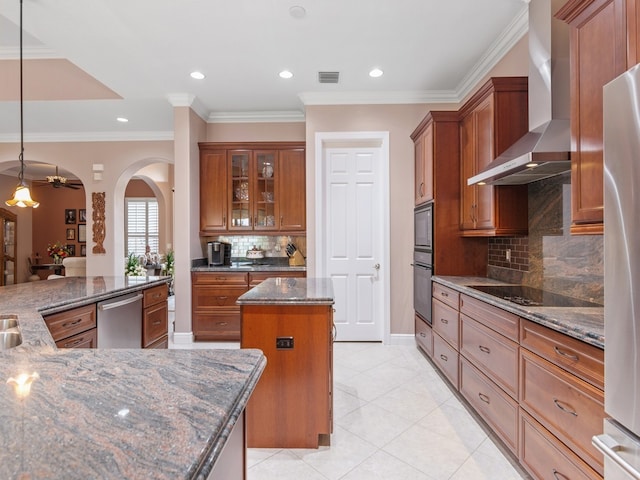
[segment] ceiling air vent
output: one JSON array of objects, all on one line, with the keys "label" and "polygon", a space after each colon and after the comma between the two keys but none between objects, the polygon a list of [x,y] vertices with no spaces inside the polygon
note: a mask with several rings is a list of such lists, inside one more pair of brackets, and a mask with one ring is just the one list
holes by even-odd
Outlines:
[{"label": "ceiling air vent", "polygon": [[339,72],[318,72],[318,77],[319,83],[338,83],[339,79]]}]

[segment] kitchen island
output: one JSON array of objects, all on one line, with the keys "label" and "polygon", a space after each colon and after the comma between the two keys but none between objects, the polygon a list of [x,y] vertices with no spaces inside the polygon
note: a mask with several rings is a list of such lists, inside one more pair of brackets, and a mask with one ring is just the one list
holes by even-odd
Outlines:
[{"label": "kitchen island", "polygon": [[[2,414],[0,425],[0,478],[86,479],[91,478],[113,479],[132,478],[179,479],[220,478],[245,479],[244,408],[265,366],[265,357],[259,350],[223,350],[57,349],[41,315],[83,305],[167,282],[168,277],[74,277],[65,279],[14,285],[0,288],[0,317],[19,320],[23,341],[20,346],[0,351],[0,410]],[[29,394],[16,387],[25,377],[32,381]]]},{"label": "kitchen island", "polygon": [[247,407],[247,446],[259,448],[316,448],[320,445],[329,445],[333,426],[333,310],[334,298],[331,278],[283,278],[277,277],[268,279],[239,297],[237,301],[241,308],[241,347],[261,349],[267,358],[267,367]]}]

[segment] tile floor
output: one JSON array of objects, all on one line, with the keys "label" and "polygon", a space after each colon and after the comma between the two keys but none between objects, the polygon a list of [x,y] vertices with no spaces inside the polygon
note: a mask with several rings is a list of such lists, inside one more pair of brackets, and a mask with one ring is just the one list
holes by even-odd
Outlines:
[{"label": "tile floor", "polygon": [[[332,446],[316,449],[248,449],[248,480],[517,480],[530,478],[512,463],[453,393],[427,360],[415,346],[386,346],[379,343],[335,343],[334,348],[334,431],[331,437]],[[197,343],[190,345],[175,345],[170,341],[170,348],[239,348],[237,343]]]}]

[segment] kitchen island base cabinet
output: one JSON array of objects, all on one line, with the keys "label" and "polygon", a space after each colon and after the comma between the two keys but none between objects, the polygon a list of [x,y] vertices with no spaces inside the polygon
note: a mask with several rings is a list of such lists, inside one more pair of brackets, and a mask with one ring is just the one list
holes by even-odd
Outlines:
[{"label": "kitchen island base cabinet", "polygon": [[333,312],[332,305],[242,305],[241,348],[256,348],[262,350],[267,359],[267,366],[246,408],[247,444],[248,448],[318,448],[332,432],[332,342]]}]

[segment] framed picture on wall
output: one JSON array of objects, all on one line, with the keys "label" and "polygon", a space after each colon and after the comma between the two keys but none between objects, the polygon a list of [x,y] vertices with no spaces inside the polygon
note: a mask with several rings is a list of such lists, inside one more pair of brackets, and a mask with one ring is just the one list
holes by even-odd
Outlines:
[{"label": "framed picture on wall", "polygon": [[85,223],[86,221],[86,209],[79,209],[78,211],[79,213],[78,218],[78,222],[81,223]]},{"label": "framed picture on wall", "polygon": [[67,228],[66,231],[66,240],[75,240],[75,229],[73,228]]},{"label": "framed picture on wall", "polygon": [[86,224],[79,224],[78,227],[78,242],[82,243],[86,242]]},{"label": "framed picture on wall", "polygon": [[76,209],[65,209],[65,224],[76,224]]},{"label": "framed picture on wall", "polygon": [[86,244],[82,244],[81,246],[80,244],[80,256],[86,257]]},{"label": "framed picture on wall", "polygon": [[69,253],[69,256],[75,256],[75,244],[67,244],[67,249]]}]

